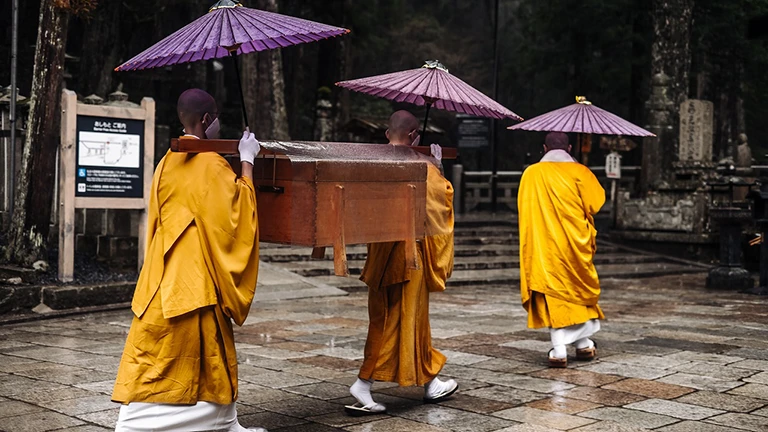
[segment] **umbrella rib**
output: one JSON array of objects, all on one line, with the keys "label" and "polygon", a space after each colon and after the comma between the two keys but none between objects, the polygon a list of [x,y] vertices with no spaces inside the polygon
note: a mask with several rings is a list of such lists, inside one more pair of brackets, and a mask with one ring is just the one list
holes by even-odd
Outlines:
[{"label": "umbrella rib", "polygon": [[[188,25],[187,27],[180,30],[170,36],[168,42],[174,42],[170,51],[173,56],[182,55],[187,51],[190,45],[194,40],[193,34],[199,31],[198,26]],[[216,17],[212,16],[205,16],[198,19],[200,23],[206,25]],[[163,44],[167,46],[171,44]]]},{"label": "umbrella rib", "polygon": [[636,133],[638,128],[634,125],[624,120],[620,117],[607,111],[604,111],[605,118],[606,122],[613,124],[617,132],[616,135],[625,135],[624,129],[631,133]]},{"label": "umbrella rib", "polygon": [[271,37],[261,28],[265,25],[259,12],[263,12],[264,11],[249,10],[242,14],[238,14],[237,18],[239,21],[241,17],[238,15],[242,15],[242,19],[246,21],[252,25],[248,26],[253,30],[259,32],[262,36],[256,35],[252,36],[250,32],[246,29],[246,34],[250,40],[249,42],[258,41],[263,41],[264,39],[268,39]]},{"label": "umbrella rib", "polygon": [[167,65],[171,62],[175,63],[174,59],[183,54],[183,49],[180,53],[179,48],[182,41],[187,41],[194,32],[198,31],[198,26],[192,24],[199,21],[199,24],[206,25],[215,17],[212,16],[204,16],[165,38],[146,51],[143,55],[146,59],[145,64],[151,67],[159,67]]},{"label": "umbrella rib", "polygon": [[426,103],[425,98],[434,99],[433,105],[439,109],[500,119],[507,117],[523,120],[518,116],[458,78],[440,70],[434,69],[419,68],[405,71],[345,81],[336,84],[340,87],[392,100],[422,105]]},{"label": "umbrella rib", "polygon": [[612,131],[612,134],[617,135],[621,135],[622,130],[621,125],[613,119],[614,115],[609,113],[605,111],[599,112],[599,108],[597,108],[594,113],[593,113],[597,120],[604,125],[606,129]]},{"label": "umbrella rib", "polygon": [[[228,52],[221,47],[239,44],[257,51],[308,42],[346,34],[349,30],[303,19],[242,7],[231,9],[222,9],[207,13],[161,40],[116,68],[116,70],[131,70],[162,66],[183,62],[227,56]],[[251,37],[257,31],[263,36],[250,40],[242,40],[232,33],[232,28],[222,26],[223,21],[238,28],[237,33]],[[270,35],[259,29],[265,27]]]}]

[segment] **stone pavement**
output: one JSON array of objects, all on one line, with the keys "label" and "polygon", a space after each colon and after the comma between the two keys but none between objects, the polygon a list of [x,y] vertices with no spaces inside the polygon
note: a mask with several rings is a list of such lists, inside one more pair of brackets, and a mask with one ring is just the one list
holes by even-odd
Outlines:
[{"label": "stone pavement", "polygon": [[[462,388],[455,398],[438,405],[423,405],[421,388],[400,388],[380,383],[374,384],[375,398],[388,405],[390,414],[364,418],[346,417],[342,405],[352,402],[347,392],[360,364],[367,325],[366,296],[363,291],[346,295],[256,302],[245,326],[236,330],[240,368],[240,421],[247,426],[261,425],[273,431],[320,432],[337,430],[359,432],[398,431],[418,432],[463,431],[544,432],[562,430],[593,432],[654,430],[672,432],[768,431],[768,303],[765,298],[704,290],[703,274],[686,274],[647,279],[603,279],[604,291],[601,303],[608,318],[597,338],[600,359],[593,362],[572,362],[567,369],[555,370],[546,368],[547,332],[527,330],[516,284],[456,286],[432,296],[431,320],[435,345],[449,357],[442,376],[457,378]],[[102,431],[113,427],[119,409],[108,399],[131,316],[127,309],[0,326],[0,431]]]},{"label": "stone pavement", "polygon": [[[452,286],[487,284],[509,285],[519,283],[519,244],[517,222],[514,215],[491,215],[479,213],[461,216],[457,220],[455,231],[455,259],[453,276],[447,283]],[[599,240],[595,263],[601,277],[632,278],[700,272],[707,266],[680,259],[639,251]],[[308,280],[337,287],[347,291],[366,291],[365,285],[356,278],[340,278],[333,276],[332,250],[328,250],[324,260],[309,260],[311,249],[290,247],[272,244],[261,244],[260,256],[263,261],[279,264],[283,268],[304,277]],[[360,245],[346,248],[351,275],[360,275],[366,255],[366,246]]]}]

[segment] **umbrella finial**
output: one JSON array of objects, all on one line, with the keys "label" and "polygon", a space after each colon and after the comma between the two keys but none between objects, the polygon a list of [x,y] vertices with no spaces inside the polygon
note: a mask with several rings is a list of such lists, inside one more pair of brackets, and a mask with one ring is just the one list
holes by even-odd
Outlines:
[{"label": "umbrella finial", "polygon": [[421,67],[423,68],[434,69],[438,69],[443,71],[447,73],[449,73],[448,69],[441,63],[437,60],[427,60],[423,66]]},{"label": "umbrella finial", "polygon": [[239,0],[218,0],[214,5],[210,7],[209,12],[220,9],[225,8],[233,8],[242,6]]},{"label": "umbrella finial", "polygon": [[591,102],[587,100],[585,96],[576,96],[576,102],[580,104],[587,105],[592,105],[592,103]]}]

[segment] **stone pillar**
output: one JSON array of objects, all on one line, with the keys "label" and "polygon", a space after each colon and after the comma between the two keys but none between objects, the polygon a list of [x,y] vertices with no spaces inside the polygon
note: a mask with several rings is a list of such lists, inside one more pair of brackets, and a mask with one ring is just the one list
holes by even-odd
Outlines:
[{"label": "stone pillar", "polygon": [[643,140],[642,159],[641,190],[644,194],[651,190],[658,189],[664,178],[664,166],[670,166],[672,161],[668,159],[674,156],[667,149],[668,145],[662,145],[674,139],[673,111],[676,104],[669,98],[670,78],[661,72],[652,78],[652,87],[650,99],[645,105],[648,112],[648,123],[645,128],[657,136]]},{"label": "stone pillar", "polygon": [[320,97],[317,102],[316,109],[316,115],[314,137],[316,141],[331,141],[333,136],[333,125],[332,112],[333,106],[330,100]]},{"label": "stone pillar", "polygon": [[454,164],[452,172],[452,179],[454,191],[453,202],[454,209],[454,213],[459,214],[463,214],[462,199],[463,190],[462,186],[463,166],[460,164]]}]

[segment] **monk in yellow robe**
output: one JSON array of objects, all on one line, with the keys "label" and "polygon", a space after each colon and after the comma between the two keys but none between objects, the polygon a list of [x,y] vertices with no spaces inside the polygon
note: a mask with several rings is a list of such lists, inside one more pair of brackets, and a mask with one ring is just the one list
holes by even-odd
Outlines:
[{"label": "monk in yellow robe", "polygon": [[575,161],[569,154],[571,148],[566,134],[555,132],[547,135],[544,147],[546,153],[542,160],[526,169],[521,179],[518,196],[520,243],[520,270],[522,303],[528,314],[528,328],[549,328],[553,347],[548,354],[550,367],[567,367],[566,345],[575,344],[577,360],[590,360],[596,357],[596,347],[590,337],[600,329],[600,320],[605,318],[598,304],[600,286],[593,260],[596,249],[596,231],[593,217],[605,203],[605,192],[591,170]]},{"label": "monk in yellow robe", "polygon": [[[349,415],[358,416],[385,412],[387,407],[374,401],[371,394],[373,381],[395,382],[402,386],[425,386],[424,401],[434,403],[450,397],[459,387],[454,380],[441,381],[437,377],[447,358],[432,346],[429,319],[429,293],[443,291],[453,269],[453,190],[451,185],[442,175],[439,167],[442,150],[434,143],[431,158],[424,156],[427,161],[427,237],[417,241],[418,269],[408,269],[405,241],[369,244],[367,258],[361,278],[369,287],[369,328],[364,353],[364,360],[357,380],[349,390],[359,403],[344,408]],[[411,145],[417,141],[419,122],[413,115],[405,111],[397,111],[390,119],[387,135],[391,145]]]},{"label": "monk in yellow robe", "polygon": [[[140,273],[132,303],[133,319],[121,360],[111,400],[122,404],[115,431],[266,431],[262,428],[246,429],[238,423],[235,403],[238,393],[237,363],[232,322],[242,325],[248,315],[255,292],[259,261],[257,207],[252,175],[254,159],[261,149],[252,133],[246,131],[239,145],[243,176],[238,178],[226,160],[216,153],[167,153],[156,168],[149,199],[146,260]],[[218,112],[213,98],[202,90],[190,89],[180,96],[177,109],[185,134],[181,139],[218,138]]]}]

